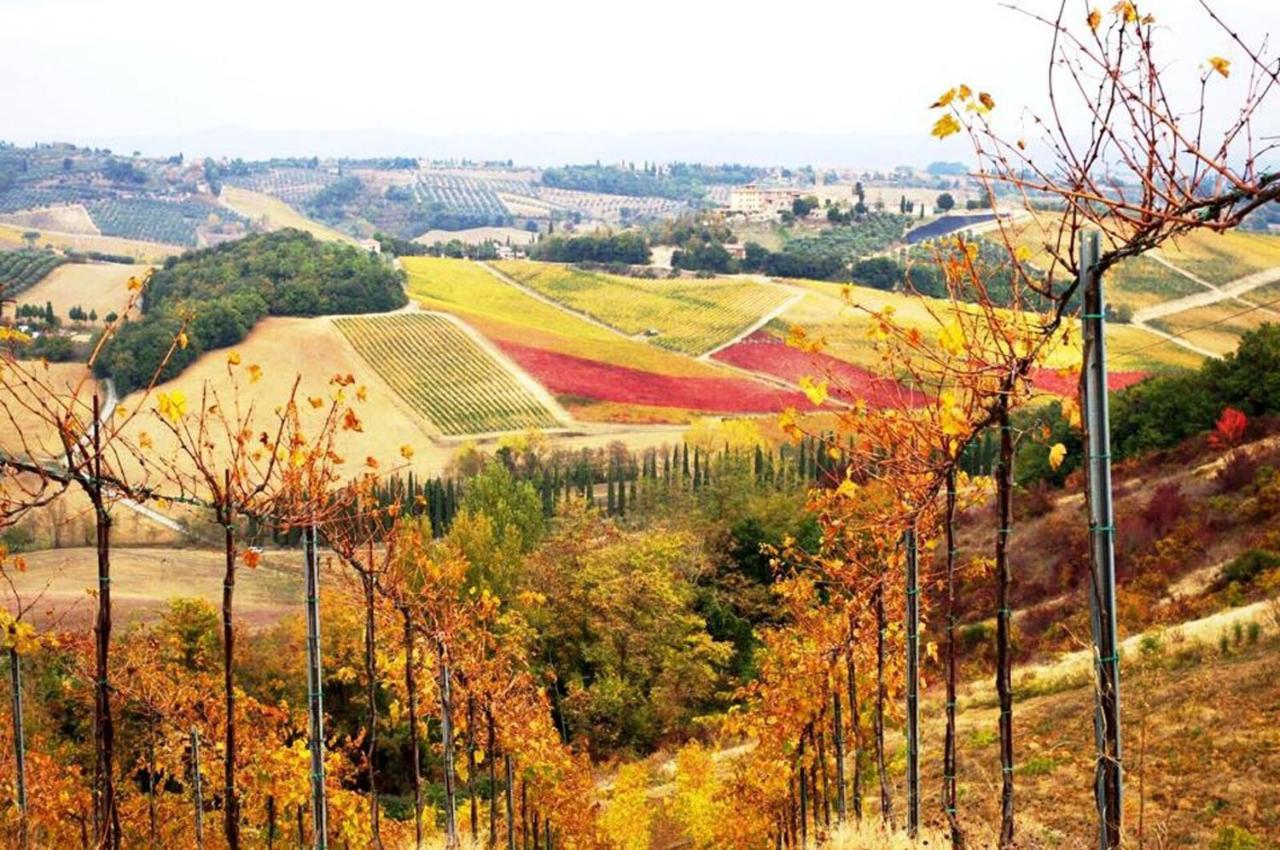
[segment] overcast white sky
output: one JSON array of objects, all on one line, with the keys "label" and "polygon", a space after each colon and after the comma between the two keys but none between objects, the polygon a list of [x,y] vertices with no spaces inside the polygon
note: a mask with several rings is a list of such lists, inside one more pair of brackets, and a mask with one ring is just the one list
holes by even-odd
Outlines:
[{"label": "overcast white sky", "polygon": [[[762,3],[713,0],[600,0],[285,2],[278,0],[229,0],[199,4],[180,0],[0,0],[0,138],[24,142],[56,139],[88,143],[124,137],[182,137],[220,127],[274,134],[381,129],[417,134],[777,132],[927,134],[930,99],[960,80],[990,90],[1005,109],[1038,102],[1044,90],[1047,31],[993,0],[794,0]],[[1195,0],[1152,0],[1139,6],[1170,26],[1166,47],[1171,78],[1193,88],[1199,65],[1211,52],[1233,57],[1233,46],[1207,23]],[[1276,23],[1275,0],[1216,0],[1215,6],[1243,32],[1260,35]],[[1050,11],[1057,0],[1022,0],[1027,8]]]}]

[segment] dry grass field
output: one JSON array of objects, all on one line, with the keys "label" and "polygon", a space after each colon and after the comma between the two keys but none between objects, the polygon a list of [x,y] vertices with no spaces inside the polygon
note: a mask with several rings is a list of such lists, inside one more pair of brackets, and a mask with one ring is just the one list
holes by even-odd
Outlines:
[{"label": "dry grass field", "polygon": [[[37,242],[39,246],[50,245],[61,250],[72,249],[80,251],[94,251],[132,257],[139,262],[158,262],[169,256],[181,253],[187,249],[181,246],[138,241],[128,239],[90,234],[79,234],[50,231],[41,231]],[[18,247],[24,244],[22,236],[29,228],[0,223],[0,244]]]},{"label": "dry grass field", "polygon": [[[112,552],[112,600],[118,622],[123,624],[156,617],[174,597],[197,597],[219,605],[225,562],[220,550],[173,548],[130,548],[117,546]],[[77,628],[91,626],[95,605],[91,592],[96,586],[96,554],[93,546],[35,551],[24,556],[28,569],[14,578],[25,599],[44,593],[34,613],[41,627],[57,620],[65,627]],[[303,592],[300,556],[294,553],[267,552],[256,568],[240,570],[237,578],[236,597],[237,618],[249,628],[271,624],[284,612],[302,605]]]},{"label": "dry grass field", "polygon": [[144,275],[149,267],[142,265],[83,263],[66,263],[56,268],[47,276],[20,296],[21,302],[42,305],[49,301],[58,316],[65,318],[69,309],[74,306],[80,306],[86,311],[95,310],[101,321],[109,313],[122,311],[128,302],[127,284],[130,277]]},{"label": "dry grass field", "polygon": [[21,211],[0,215],[0,222],[28,229],[41,231],[51,230],[63,233],[96,235],[101,232],[82,204],[78,204]]},{"label": "dry grass field", "polygon": [[293,228],[307,232],[321,240],[355,244],[356,240],[350,236],[306,217],[282,200],[265,194],[228,185],[223,187],[220,199],[228,207],[266,230]]}]

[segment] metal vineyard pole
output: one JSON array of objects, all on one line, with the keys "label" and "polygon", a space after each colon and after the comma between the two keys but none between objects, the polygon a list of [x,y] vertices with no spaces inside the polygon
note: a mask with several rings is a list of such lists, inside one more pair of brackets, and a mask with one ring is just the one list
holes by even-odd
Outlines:
[{"label": "metal vineyard pole", "polygon": [[303,535],[305,559],[308,695],[310,718],[310,739],[312,799],[314,827],[314,845],[317,850],[327,850],[327,809],[325,792],[324,741],[323,727],[322,678],[319,639],[320,628],[318,602],[319,567],[317,552],[317,533],[315,525],[311,524],[304,529]]},{"label": "metal vineyard pole", "polygon": [[1083,304],[1082,318],[1085,362],[1083,402],[1087,434],[1088,492],[1091,550],[1091,623],[1097,663],[1097,679],[1095,717],[1096,757],[1095,792],[1099,818],[1099,849],[1114,850],[1120,846],[1122,817],[1122,757],[1120,724],[1119,655],[1117,636],[1115,561],[1105,335],[1105,315],[1101,276],[1095,269],[1099,255],[1099,234],[1095,231],[1086,234],[1081,244],[1080,269]]},{"label": "metal vineyard pole", "polygon": [[904,543],[906,558],[906,624],[907,710],[906,725],[907,747],[907,827],[909,836],[915,838],[918,832],[920,816],[919,735],[919,592],[916,530],[912,527],[905,532]]},{"label": "metal vineyard pole", "polygon": [[16,793],[19,812],[19,846],[24,850],[29,846],[27,797],[26,790],[25,750],[20,658],[16,646],[10,646],[9,651],[11,697],[16,775]]},{"label": "metal vineyard pole", "polygon": [[195,816],[196,847],[201,850],[204,846],[203,821],[203,804],[200,768],[200,740],[198,730],[193,726],[190,731],[190,736],[192,759],[192,781]]}]

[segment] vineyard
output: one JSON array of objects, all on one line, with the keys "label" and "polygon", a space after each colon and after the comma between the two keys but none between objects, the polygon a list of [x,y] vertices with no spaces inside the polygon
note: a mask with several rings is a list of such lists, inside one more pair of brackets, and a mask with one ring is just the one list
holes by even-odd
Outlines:
[{"label": "vineyard", "polygon": [[0,294],[5,298],[11,298],[33,286],[66,260],[53,252],[41,250],[23,250],[0,253]]},{"label": "vineyard", "polygon": [[234,212],[195,200],[172,201],[133,197],[117,197],[87,202],[86,207],[103,235],[194,247],[197,243],[197,229],[209,222],[211,215],[225,221],[246,223],[243,218]]},{"label": "vineyard", "polygon": [[290,204],[299,205],[309,202],[322,190],[337,180],[337,176],[325,170],[319,169],[292,167],[278,167],[243,175],[226,176],[225,182],[230,185],[274,196]]},{"label": "vineyard", "polygon": [[518,262],[495,263],[502,272],[543,295],[609,325],[628,335],[651,337],[655,346],[697,356],[728,341],[789,299],[786,291],[776,286],[743,280],[643,280],[587,271],[559,265]]},{"label": "vineyard", "polygon": [[358,352],[408,404],[449,436],[554,427],[559,424],[555,415],[542,400],[448,317],[432,314],[409,314],[401,315],[338,319],[334,321]]}]

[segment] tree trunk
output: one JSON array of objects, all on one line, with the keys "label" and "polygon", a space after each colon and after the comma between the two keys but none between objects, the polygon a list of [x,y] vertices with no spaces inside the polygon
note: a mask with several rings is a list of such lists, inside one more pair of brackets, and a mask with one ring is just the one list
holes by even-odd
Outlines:
[{"label": "tree trunk", "polygon": [[847,803],[845,781],[845,758],[842,702],[838,685],[833,691],[833,744],[835,749],[837,822],[842,823],[847,819]]},{"label": "tree trunk", "polygon": [[148,766],[148,809],[149,845],[152,850],[157,846],[157,820],[155,788],[157,773],[156,765],[155,740],[156,712],[149,709],[147,718],[148,730],[147,752]]},{"label": "tree trunk", "polygon": [[514,780],[513,764],[510,755],[505,755],[504,761],[506,780],[505,796],[506,800],[506,816],[507,850],[515,850]]},{"label": "tree trunk", "polygon": [[956,621],[955,606],[955,559],[957,553],[954,534],[954,525],[957,499],[955,468],[950,468],[947,475],[944,526],[946,553],[946,720],[943,779],[943,801],[944,813],[948,820],[953,849],[964,850],[965,840],[958,818],[957,805],[956,711],[957,674],[955,630]]},{"label": "tree trunk", "polygon": [[497,843],[497,781],[495,748],[496,750],[496,729],[491,706],[486,705],[485,712],[487,724],[486,760],[489,770],[489,825],[488,846],[491,850],[495,850]]},{"label": "tree trunk", "polygon": [[467,725],[466,742],[468,775],[467,779],[471,838],[474,843],[478,839],[479,829],[478,811],[476,795],[476,779],[477,765],[475,755],[476,751],[475,740],[476,710],[474,694],[468,693],[467,700]]},{"label": "tree trunk", "polygon": [[109,671],[110,640],[112,627],[110,550],[111,519],[104,500],[102,481],[102,456],[99,396],[95,393],[93,401],[93,478],[90,496],[95,515],[98,580],[98,603],[95,627],[95,733],[97,748],[98,811],[95,820],[99,833],[94,837],[100,847],[119,850],[121,843],[120,827],[114,780],[114,729],[110,696]]},{"label": "tree trunk", "polygon": [[445,798],[445,817],[446,847],[455,848],[459,846],[456,819],[456,794],[454,778],[453,720],[452,713],[451,676],[447,653],[443,644],[438,643],[437,648],[440,670],[440,691],[443,763],[442,767]]},{"label": "tree trunk", "polygon": [[1008,540],[1012,519],[1012,474],[1013,446],[1007,397],[1003,395],[997,413],[1000,430],[1000,451],[997,472],[997,505],[999,526],[996,535],[996,569],[998,588],[996,686],[1000,708],[999,721],[1001,766],[1002,772],[1000,846],[1002,850],[1013,847],[1014,823],[1014,781],[1011,670],[1011,614],[1009,597],[1011,578],[1008,556]]},{"label": "tree trunk", "polygon": [[520,803],[521,819],[521,848],[528,848],[529,842],[529,828],[527,790],[527,781],[521,780],[521,799]]},{"label": "tree trunk", "polygon": [[411,783],[413,796],[415,819],[415,848],[421,850],[423,843],[423,808],[420,753],[420,745],[418,737],[417,702],[415,675],[415,643],[411,615],[407,609],[402,609],[404,631],[405,665],[405,680],[408,704],[409,736],[412,768]]},{"label": "tree trunk", "polygon": [[[863,814],[862,776],[861,769],[864,748],[862,738],[862,730],[854,654],[852,639],[846,657],[849,698],[850,726],[853,733],[854,751],[852,790],[853,813],[857,820],[861,821]],[[851,625],[851,636],[856,634]]]},{"label": "tree trunk", "polygon": [[829,831],[831,824],[831,816],[829,772],[829,767],[826,757],[825,733],[820,726],[817,735],[817,748],[818,762],[820,766],[820,772],[822,792],[822,810],[824,827]]},{"label": "tree trunk", "polygon": [[371,848],[381,848],[379,803],[376,779],[377,705],[376,636],[376,607],[372,544],[370,541],[367,569],[361,572],[361,578],[365,608],[365,670],[368,706],[367,711],[367,745],[366,749],[367,775],[369,786],[370,834]]},{"label": "tree trunk", "polygon": [[268,818],[267,833],[267,846],[268,850],[273,850],[277,831],[277,823],[276,802],[275,797],[269,795],[267,799],[267,814]]},{"label": "tree trunk", "polygon": [[222,601],[224,697],[226,718],[225,725],[224,770],[224,827],[228,850],[239,850],[239,806],[235,778],[235,765],[237,748],[233,665],[234,651],[233,605],[236,575],[236,552],[233,517],[230,507],[230,470],[224,472],[223,506],[219,510],[218,518],[224,528],[225,568]]},{"label": "tree trunk", "polygon": [[874,718],[875,745],[881,802],[881,818],[893,829],[894,825],[891,794],[889,785],[885,752],[884,729],[884,713],[887,700],[887,683],[885,674],[886,654],[885,636],[887,627],[883,593],[883,583],[875,588],[875,608],[877,631],[876,645],[877,663],[877,691]]},{"label": "tree trunk", "polygon": [[802,848],[808,844],[808,794],[806,768],[804,761],[805,749],[805,737],[802,732],[799,746],[797,763],[799,775],[799,809],[800,839]]}]

